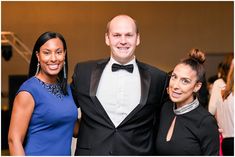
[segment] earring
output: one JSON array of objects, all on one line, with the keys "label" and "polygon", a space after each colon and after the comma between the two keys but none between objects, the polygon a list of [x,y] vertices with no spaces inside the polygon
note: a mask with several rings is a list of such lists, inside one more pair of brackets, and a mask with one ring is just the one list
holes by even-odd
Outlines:
[{"label": "earring", "polygon": [[64,68],[63,66],[64,77],[66,80],[67,75],[66,77],[66,62],[64,60]]},{"label": "earring", "polygon": [[40,64],[39,61],[37,65],[36,74],[34,75],[37,75],[40,69]]}]

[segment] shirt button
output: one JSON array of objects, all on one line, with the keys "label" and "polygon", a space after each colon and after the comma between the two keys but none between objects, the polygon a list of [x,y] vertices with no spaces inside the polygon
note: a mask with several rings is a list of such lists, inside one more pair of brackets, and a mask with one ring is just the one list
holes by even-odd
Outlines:
[{"label": "shirt button", "polygon": [[108,153],[111,155],[114,153],[111,151]]}]

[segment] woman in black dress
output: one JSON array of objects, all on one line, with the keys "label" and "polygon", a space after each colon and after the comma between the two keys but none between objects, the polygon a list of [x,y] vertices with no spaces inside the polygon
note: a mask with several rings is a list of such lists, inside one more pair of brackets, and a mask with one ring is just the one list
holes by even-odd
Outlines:
[{"label": "woman in black dress", "polygon": [[205,76],[205,70],[203,66],[205,59],[204,53],[197,49],[193,49],[189,54],[189,57],[183,60],[178,64],[175,67],[171,75],[168,89],[168,93],[170,97],[171,101],[165,103],[162,108],[160,120],[160,124],[158,133],[156,141],[156,150],[158,155],[219,155],[219,136],[218,127],[216,121],[212,115],[200,104],[197,94],[201,87]]}]

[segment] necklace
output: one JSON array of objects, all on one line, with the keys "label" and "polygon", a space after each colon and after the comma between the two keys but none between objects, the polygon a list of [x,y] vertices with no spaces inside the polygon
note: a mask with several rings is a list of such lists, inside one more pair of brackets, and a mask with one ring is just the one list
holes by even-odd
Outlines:
[{"label": "necklace", "polygon": [[52,84],[46,83],[41,80],[37,78],[42,86],[48,90],[48,92],[54,95],[58,98],[62,99],[64,97],[61,87],[62,86],[58,83]]},{"label": "necklace", "polygon": [[194,100],[194,101],[188,104],[176,109],[176,105],[175,102],[173,106],[173,110],[175,114],[176,115],[181,115],[189,112],[193,110],[199,106],[199,102],[197,98]]}]

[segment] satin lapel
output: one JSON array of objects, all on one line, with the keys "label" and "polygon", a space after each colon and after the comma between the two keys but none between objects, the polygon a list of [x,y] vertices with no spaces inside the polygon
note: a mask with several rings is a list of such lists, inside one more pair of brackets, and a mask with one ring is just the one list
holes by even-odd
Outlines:
[{"label": "satin lapel", "polygon": [[91,74],[90,89],[90,95],[91,97],[95,97],[96,95],[97,90],[101,76],[104,69],[106,65],[109,60],[110,59],[107,59],[97,62],[97,64],[94,68],[94,70],[93,68]]},{"label": "satin lapel", "polygon": [[147,103],[147,100],[149,92],[150,85],[151,81],[151,77],[149,72],[147,68],[141,63],[137,61],[137,63],[139,70],[141,82],[141,97],[140,102],[137,106],[122,122],[119,126],[126,122],[136,113]]},{"label": "satin lapel", "polygon": [[149,91],[151,80],[150,71],[149,73],[148,69],[141,64],[139,62],[138,66],[139,64],[139,69],[141,81],[141,97],[139,106],[144,106],[146,104],[149,92]]}]

